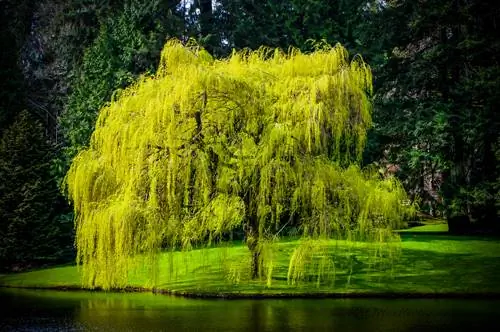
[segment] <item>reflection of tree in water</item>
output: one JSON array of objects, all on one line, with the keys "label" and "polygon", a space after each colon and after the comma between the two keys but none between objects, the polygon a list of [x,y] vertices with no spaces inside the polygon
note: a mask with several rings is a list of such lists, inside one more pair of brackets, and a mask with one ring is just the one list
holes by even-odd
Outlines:
[{"label": "reflection of tree in water", "polygon": [[[9,304],[6,312],[16,318],[7,322],[13,330],[26,330],[27,323],[31,324],[29,330],[39,330],[48,327],[53,330],[140,331],[282,331],[301,330],[308,331],[333,331],[347,329],[351,331],[404,331],[425,329],[456,330],[467,330],[491,324],[500,313],[499,301],[445,300],[380,300],[375,299],[325,300],[286,299],[264,300],[206,300],[175,298],[161,295],[71,292],[58,292],[12,291],[15,296],[6,296],[3,289],[0,293],[0,300]],[[0,330],[4,330],[4,321],[0,318]]]},{"label": "reflection of tree in water", "polygon": [[261,301],[258,300],[250,302],[250,307],[249,314],[247,318],[247,322],[250,330],[256,331],[263,330],[267,331],[269,330],[286,331],[290,331],[290,318],[288,315],[288,311],[284,310],[283,306],[276,306],[274,301]]},{"label": "reflection of tree in water", "polygon": [[115,293],[95,293],[80,300],[80,307],[76,319],[84,326],[99,330],[106,330],[126,331],[135,330],[139,331],[146,330],[165,330],[165,327],[172,323],[181,326],[181,322],[191,320],[191,324],[196,323],[196,312],[206,305],[206,301],[189,300],[180,298],[173,298],[168,296],[139,293],[123,293],[119,294]]},{"label": "reflection of tree in water", "polygon": [[109,327],[113,326],[117,329],[121,329],[125,330],[132,326],[139,326],[146,323],[155,321],[147,318],[154,318],[148,313],[152,310],[145,305],[136,303],[123,297],[119,299],[115,298],[101,298],[89,298],[81,301],[81,305],[78,315],[78,320],[85,326],[105,330]]}]

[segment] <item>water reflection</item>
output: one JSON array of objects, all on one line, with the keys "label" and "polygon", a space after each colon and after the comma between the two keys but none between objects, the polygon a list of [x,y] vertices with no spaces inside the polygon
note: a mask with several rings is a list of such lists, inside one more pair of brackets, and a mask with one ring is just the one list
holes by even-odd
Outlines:
[{"label": "water reflection", "polygon": [[4,304],[0,319],[0,331],[88,331],[275,331],[377,331],[462,330],[488,327],[493,328],[500,313],[500,301],[428,300],[285,300],[201,300],[177,298],[159,295],[143,294],[38,291],[18,290],[0,290],[0,300]]}]

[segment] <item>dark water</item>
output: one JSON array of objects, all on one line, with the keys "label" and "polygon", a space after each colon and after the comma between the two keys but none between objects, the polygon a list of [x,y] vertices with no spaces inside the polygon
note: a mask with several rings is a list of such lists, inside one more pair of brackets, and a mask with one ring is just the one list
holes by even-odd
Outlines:
[{"label": "dark water", "polygon": [[0,289],[0,302],[2,309],[0,315],[0,331],[344,331],[473,331],[477,329],[500,330],[500,301],[488,300],[483,301],[471,300],[375,300],[369,299],[333,300],[204,300],[175,298],[162,295],[142,294],[121,294],[81,292],[66,292]]}]

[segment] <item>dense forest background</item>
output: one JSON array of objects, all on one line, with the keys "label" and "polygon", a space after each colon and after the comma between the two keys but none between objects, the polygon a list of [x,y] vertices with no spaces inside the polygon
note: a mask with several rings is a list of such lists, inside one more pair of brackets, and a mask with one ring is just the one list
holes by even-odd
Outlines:
[{"label": "dense forest background", "polygon": [[500,9],[493,0],[346,0],[329,1],[309,0],[180,0],[0,0],[0,269],[22,269],[40,265],[70,261],[74,258],[72,209],[64,198],[63,180],[72,159],[89,141],[99,109],[140,75],[154,74],[164,42],[171,37],[187,42],[191,37],[217,57],[227,56],[233,49],[256,48],[262,45],[287,49],[292,45],[306,52],[312,49],[311,40],[326,40],[329,44],[342,43],[353,55],[358,54],[371,65],[374,76],[374,126],[370,132],[363,163],[377,165],[382,176],[394,175],[400,178],[413,199],[418,201],[422,215],[447,218],[451,232],[499,231],[500,198],[500,117],[496,113],[500,104],[500,43],[499,39]]}]

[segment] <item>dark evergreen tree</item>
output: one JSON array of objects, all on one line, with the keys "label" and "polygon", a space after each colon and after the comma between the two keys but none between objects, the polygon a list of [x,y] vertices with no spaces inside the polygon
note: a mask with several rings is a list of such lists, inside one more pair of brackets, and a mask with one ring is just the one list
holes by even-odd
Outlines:
[{"label": "dark evergreen tree", "polygon": [[[439,203],[439,197],[432,197],[432,191],[440,188],[444,213],[453,231],[454,220],[463,220],[465,224],[474,224],[484,226],[498,225],[497,209],[494,202],[500,199],[494,185],[499,175],[495,165],[495,152],[494,145],[499,136],[500,124],[496,111],[500,103],[498,92],[500,85],[498,22],[500,11],[493,1],[432,0],[418,1],[395,0],[386,2],[386,7],[381,10],[377,28],[381,37],[385,36],[389,59],[375,75],[375,85],[377,103],[374,117],[376,133],[390,161],[401,166],[401,174],[407,181],[406,185],[424,200]],[[432,190],[427,190],[433,179],[437,182]]]},{"label": "dark evergreen tree", "polygon": [[0,269],[24,268],[44,263],[59,262],[71,255],[72,245],[72,221],[57,216],[58,207],[64,204],[61,200],[57,186],[50,171],[50,163],[54,150],[45,137],[42,125],[31,117],[27,112],[23,111],[17,117],[11,126],[4,131],[0,143]]},{"label": "dark evergreen tree", "polygon": [[306,1],[293,0],[285,1],[269,0],[265,1],[245,0],[222,0],[220,9],[216,13],[217,23],[221,30],[222,39],[230,50],[233,46],[238,49],[247,47],[255,50],[262,45],[286,49],[291,46],[298,47],[304,50],[310,50],[309,39],[319,40],[323,39],[332,44],[339,42],[354,54],[358,53],[362,50],[361,41],[357,36],[368,11],[367,0],[341,1],[318,1],[314,0]]},{"label": "dark evergreen tree", "polygon": [[81,66],[74,72],[75,76],[65,109],[59,120],[65,140],[64,153],[57,161],[57,177],[60,184],[71,160],[81,148],[85,147],[89,142],[99,109],[109,102],[114,92],[125,87],[135,80],[139,75],[154,71],[159,61],[161,49],[168,37],[177,36],[181,31],[181,21],[176,12],[176,1],[161,1],[129,0],[110,10],[106,17],[101,19],[99,32],[92,44],[84,53]]},{"label": "dark evergreen tree", "polygon": [[7,0],[0,0],[0,100],[0,136],[4,128],[8,126],[17,113],[24,108],[25,95],[23,78],[19,69],[18,60],[18,56],[24,39],[26,34],[29,29],[29,22],[31,14],[31,9],[32,1],[26,0],[19,1]]}]

